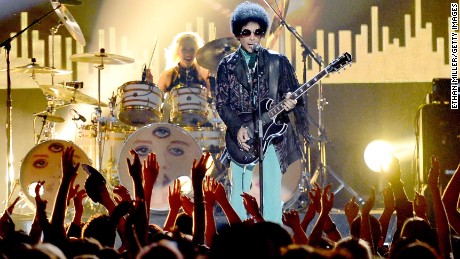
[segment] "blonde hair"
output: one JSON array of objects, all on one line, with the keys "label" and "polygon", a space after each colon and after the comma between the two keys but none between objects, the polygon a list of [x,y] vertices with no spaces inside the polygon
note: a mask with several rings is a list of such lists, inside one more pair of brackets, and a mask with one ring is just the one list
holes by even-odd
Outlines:
[{"label": "blonde hair", "polygon": [[195,44],[197,50],[203,46],[204,44],[204,40],[200,37],[198,33],[194,32],[183,32],[178,34],[174,37],[174,38],[171,44],[165,49],[166,69],[170,68],[175,67],[180,60],[179,54],[181,43],[185,40],[192,40]]}]

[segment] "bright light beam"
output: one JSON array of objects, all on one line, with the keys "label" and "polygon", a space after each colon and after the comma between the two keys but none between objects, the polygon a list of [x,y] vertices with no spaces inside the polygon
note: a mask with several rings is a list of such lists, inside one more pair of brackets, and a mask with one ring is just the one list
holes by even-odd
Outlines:
[{"label": "bright light beam", "polygon": [[391,144],[385,141],[381,140],[376,140],[369,143],[366,148],[364,152],[364,159],[366,164],[372,171],[377,172],[381,172],[381,168],[386,169],[391,162],[394,155],[394,149]]}]

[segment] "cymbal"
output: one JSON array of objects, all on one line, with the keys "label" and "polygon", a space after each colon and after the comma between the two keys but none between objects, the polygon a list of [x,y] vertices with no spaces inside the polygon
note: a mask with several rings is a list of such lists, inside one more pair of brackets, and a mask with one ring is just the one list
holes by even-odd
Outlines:
[{"label": "cymbal", "polygon": [[58,9],[54,10],[68,31],[77,42],[84,46],[86,45],[86,42],[83,34],[78,24],[67,8],[62,4],[55,0],[50,0],[50,1],[52,5],[53,9],[59,7],[57,6],[61,5]]},{"label": "cymbal", "polygon": [[236,38],[232,37],[223,38],[217,39],[207,43],[201,48],[197,52],[197,61],[199,65],[212,71],[216,71],[219,63],[225,56],[235,51],[239,47],[239,42]]},{"label": "cymbal", "polygon": [[[44,67],[37,64],[33,59],[32,63],[26,65],[13,68],[9,71],[14,72],[30,74],[48,74],[61,75],[70,74],[73,72],[70,70],[62,70],[48,67]],[[2,69],[1,71],[6,71],[6,69]]]},{"label": "cymbal", "polygon": [[[76,89],[67,87],[64,87],[60,85],[39,85],[40,88],[45,95],[50,95],[57,98],[71,103],[72,104],[81,104],[98,105],[98,100],[94,98],[80,92]],[[101,107],[106,107],[109,106],[105,103],[101,102]]]},{"label": "cymbal", "polygon": [[118,55],[105,53],[105,49],[102,48],[99,53],[86,53],[76,54],[72,55],[70,59],[75,62],[91,63],[100,64],[120,65],[125,64],[133,63],[134,59],[131,58]]},{"label": "cymbal", "polygon": [[54,115],[46,111],[42,111],[44,112],[35,113],[34,116],[41,117],[48,121],[57,123],[61,123],[65,121],[62,117]]}]

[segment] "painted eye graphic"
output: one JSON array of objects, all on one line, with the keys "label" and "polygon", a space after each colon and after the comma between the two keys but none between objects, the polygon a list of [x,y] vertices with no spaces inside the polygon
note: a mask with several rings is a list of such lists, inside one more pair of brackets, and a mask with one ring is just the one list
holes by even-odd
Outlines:
[{"label": "painted eye graphic", "polygon": [[170,130],[167,128],[163,127],[159,127],[153,130],[153,135],[154,135],[159,138],[165,138],[169,136],[170,134]]},{"label": "painted eye graphic", "polygon": [[134,149],[136,153],[140,156],[147,156],[151,151],[151,149],[147,146],[140,146]]},{"label": "painted eye graphic", "polygon": [[65,147],[61,144],[56,142],[57,143],[54,143],[50,144],[48,148],[51,152],[56,153],[61,152],[64,148]]},{"label": "painted eye graphic", "polygon": [[33,164],[32,163],[33,167],[40,169],[41,168],[47,167],[46,166],[48,165],[48,161],[44,159],[37,159],[39,160],[35,160]]},{"label": "painted eye graphic", "polygon": [[185,151],[179,148],[171,148],[168,150],[171,155],[176,156],[180,156],[184,154],[185,152]]}]

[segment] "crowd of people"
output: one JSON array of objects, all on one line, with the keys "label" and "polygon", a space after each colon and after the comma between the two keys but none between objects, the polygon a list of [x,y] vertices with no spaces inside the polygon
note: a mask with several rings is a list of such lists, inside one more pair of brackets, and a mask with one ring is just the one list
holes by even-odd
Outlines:
[{"label": "crowd of people", "polygon": [[[74,183],[80,163],[74,163],[74,146],[69,146],[62,153],[62,176],[54,205],[41,198],[40,188],[48,183],[41,181],[35,186],[35,216],[29,233],[16,229],[12,216],[17,199],[6,209],[0,219],[0,257],[5,258],[374,258],[378,257],[387,258],[451,258],[459,253],[459,247],[451,244],[451,240],[460,230],[460,214],[458,210],[460,191],[460,165],[442,193],[439,186],[440,166],[437,158],[433,156],[427,184],[430,197],[416,193],[413,202],[408,199],[401,177],[399,162],[395,157],[391,167],[385,173],[389,185],[383,190],[384,210],[378,218],[370,214],[374,204],[376,195],[374,187],[365,203],[360,207],[353,198],[343,207],[349,227],[349,233],[340,233],[329,214],[334,205],[334,196],[330,186],[322,187],[315,183],[309,194],[310,202],[302,219],[298,210],[283,211],[282,224],[265,220],[254,197],[247,193],[240,195],[248,217],[242,220],[231,205],[224,187],[221,183],[206,175],[210,153],[204,154],[199,161],[195,160],[191,166],[193,198],[181,194],[181,181],[175,180],[169,190],[169,211],[163,226],[151,224],[149,209],[150,194],[160,170],[155,154],[150,153],[143,164],[135,150],[131,151],[132,159],[128,159],[127,166],[134,185],[134,193],[130,194],[123,185],[108,188],[104,178],[97,170],[91,168],[83,189]],[[83,201],[86,196],[105,207],[107,213],[93,215],[85,221],[82,216],[84,211]],[[390,220],[395,211],[396,229],[388,246],[384,241],[389,228]],[[226,223],[217,228],[215,212],[218,205],[226,215]],[[65,220],[71,200],[74,206],[73,220],[66,224]],[[427,211],[432,204],[434,212],[433,219],[429,218]],[[117,234],[121,241],[119,245],[115,242]],[[309,225],[313,226],[307,235],[307,229]],[[429,197],[433,204],[426,202]],[[46,211],[51,211],[50,219]],[[53,210],[46,210],[49,205]]]}]

